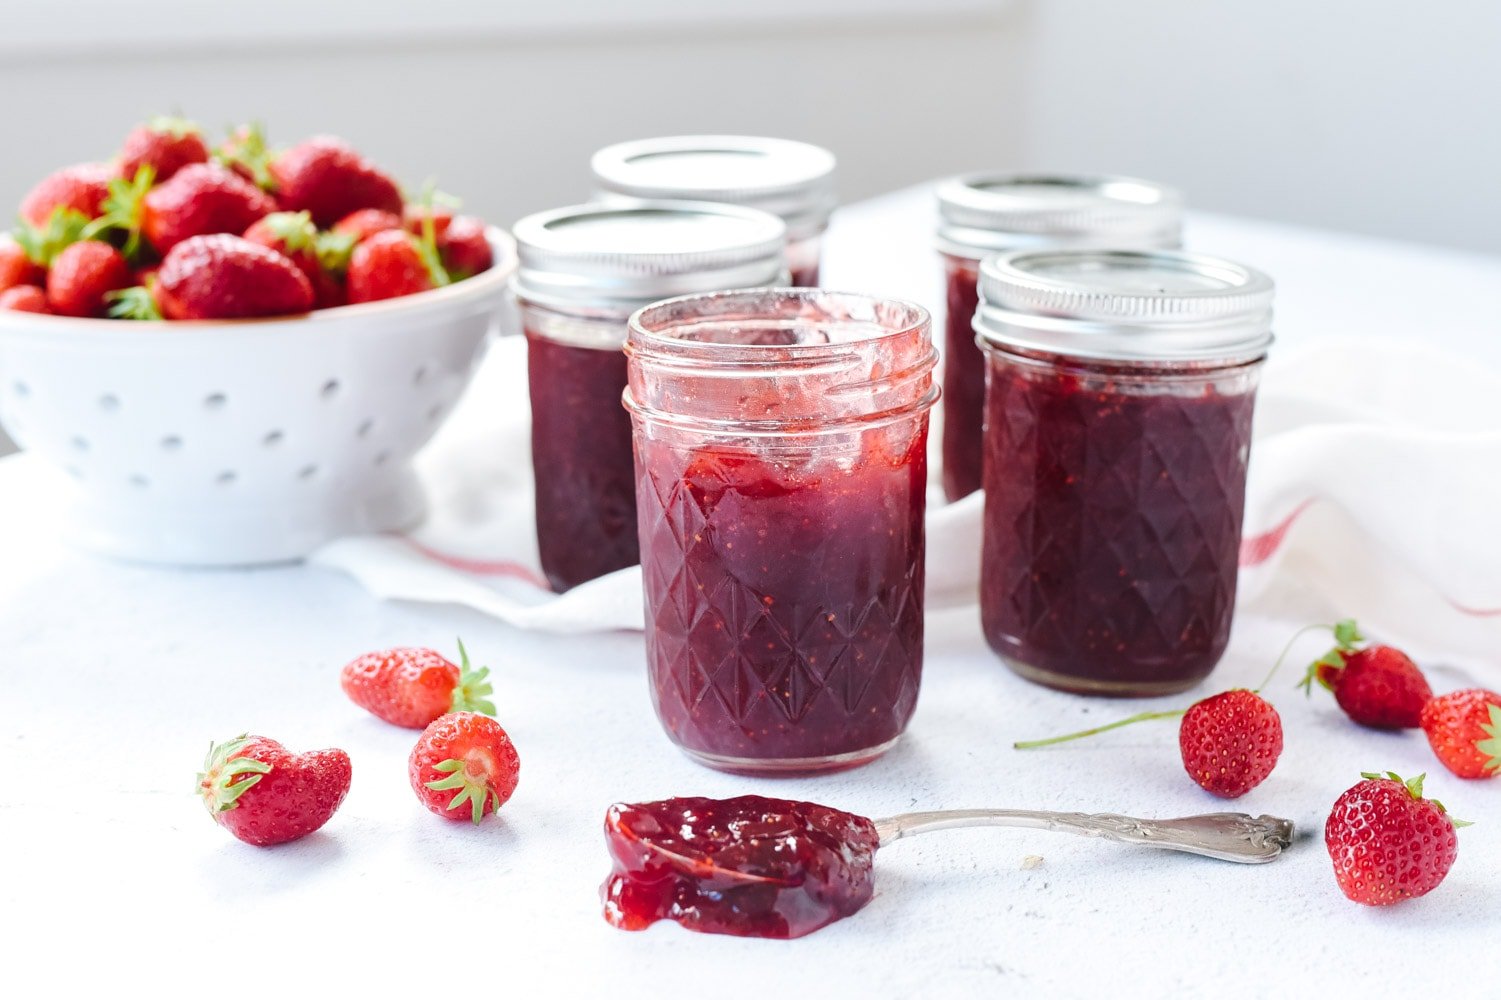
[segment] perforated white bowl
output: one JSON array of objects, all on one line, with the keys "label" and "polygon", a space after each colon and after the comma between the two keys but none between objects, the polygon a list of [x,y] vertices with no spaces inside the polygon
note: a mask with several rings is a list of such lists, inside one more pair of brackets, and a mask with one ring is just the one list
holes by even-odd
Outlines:
[{"label": "perforated white bowl", "polygon": [[497,266],[471,279],[415,296],[325,310],[295,318],[251,321],[143,323],[63,318],[0,310],[0,422],[18,445],[62,470],[70,481],[66,524],[74,541],[94,551],[133,560],[180,565],[219,566],[294,561],[336,536],[407,528],[421,519],[426,506],[410,462],[452,409],[472,375],[488,336],[496,330],[516,257],[509,237],[491,230]]}]

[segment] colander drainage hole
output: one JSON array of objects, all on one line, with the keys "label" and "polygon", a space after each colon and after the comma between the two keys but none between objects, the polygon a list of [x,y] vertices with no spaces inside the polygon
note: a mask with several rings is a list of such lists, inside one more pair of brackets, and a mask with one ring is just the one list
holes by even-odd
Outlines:
[{"label": "colander drainage hole", "polygon": [[427,417],[429,421],[437,421],[443,412],[443,406],[441,403],[431,406],[427,412]]},{"label": "colander drainage hole", "polygon": [[213,393],[204,398],[203,404],[206,409],[213,411],[222,409],[227,404],[227,396],[223,393]]},{"label": "colander drainage hole", "polygon": [[30,391],[29,385],[23,381],[16,381],[13,385],[13,390],[16,397],[23,399],[29,397]]},{"label": "colander drainage hole", "polygon": [[107,412],[113,412],[118,410],[121,404],[119,398],[113,394],[104,394],[98,399],[98,404],[101,409]]},{"label": "colander drainage hole", "polygon": [[297,474],[299,479],[304,480],[312,479],[316,474],[319,468],[315,465],[308,465],[301,468]]},{"label": "colander drainage hole", "polygon": [[361,438],[365,438],[369,436],[374,426],[374,418],[367,418],[357,427],[357,435]]},{"label": "colander drainage hole", "polygon": [[373,461],[374,465],[381,466],[385,464],[389,458],[389,451],[385,450],[382,450],[375,455]]},{"label": "colander drainage hole", "polygon": [[428,375],[428,369],[426,365],[420,365],[414,372],[412,377],[413,385],[418,386],[422,385],[426,380]]},{"label": "colander drainage hole", "polygon": [[338,393],[341,385],[337,379],[329,379],[322,387],[320,391],[321,397],[325,400],[332,400]]},{"label": "colander drainage hole", "polygon": [[75,465],[67,465],[65,468],[66,472],[75,479],[82,480],[85,478],[83,471]]},{"label": "colander drainage hole", "polygon": [[90,444],[88,440],[81,436],[74,436],[70,443],[73,449],[80,452],[86,452],[90,449]]},{"label": "colander drainage hole", "polygon": [[284,433],[279,430],[272,430],[263,437],[262,443],[264,447],[271,448],[278,446],[284,440]]},{"label": "colander drainage hole", "polygon": [[182,446],[183,442],[181,438],[175,435],[169,435],[162,438],[160,442],[160,447],[166,451],[178,451]]},{"label": "colander drainage hole", "polygon": [[150,484],[148,478],[140,473],[130,475],[128,481],[131,486],[140,489],[148,488]]},{"label": "colander drainage hole", "polygon": [[221,486],[228,486],[234,484],[237,478],[236,473],[231,470],[227,470],[220,473],[216,478],[216,483]]}]

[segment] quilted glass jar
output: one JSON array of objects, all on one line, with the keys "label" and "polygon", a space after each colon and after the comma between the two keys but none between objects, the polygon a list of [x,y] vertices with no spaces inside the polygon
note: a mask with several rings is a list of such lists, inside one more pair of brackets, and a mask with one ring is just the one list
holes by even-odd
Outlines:
[{"label": "quilted glass jar", "polygon": [[1026,251],[989,258],[981,266],[981,301],[975,324],[984,345],[987,379],[984,455],[985,498],[981,590],[982,620],[988,643],[1018,674],[1049,686],[1087,693],[1144,696],[1183,690],[1209,674],[1226,648],[1233,612],[1255,389],[1271,336],[1272,283],[1263,274],[1227,261],[1180,252]]},{"label": "quilted glass jar", "polygon": [[776,289],[685,297],[653,305],[631,319],[628,406],[633,414],[648,661],[655,709],[670,738],[691,756],[710,766],[742,773],[804,773],[855,766],[883,754],[903,732],[917,701],[923,653],[924,522],[928,413],[938,394],[931,375],[936,362],[926,311],[907,303],[808,289]]},{"label": "quilted glass jar", "polygon": [[1177,247],[1180,242],[1183,202],[1175,190],[1148,181],[1116,176],[979,173],[943,180],[937,187],[939,213],[938,245],[944,266],[947,295],[943,347],[943,403],[941,480],[948,500],[958,500],[981,487],[985,363],[972,325],[978,302],[979,263],[987,255],[1001,251],[1048,247],[1149,249]]}]

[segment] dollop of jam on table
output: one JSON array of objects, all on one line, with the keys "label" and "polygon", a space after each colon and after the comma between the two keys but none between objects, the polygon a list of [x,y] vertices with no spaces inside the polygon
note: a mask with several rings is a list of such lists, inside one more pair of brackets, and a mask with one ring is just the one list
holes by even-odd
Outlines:
[{"label": "dollop of jam on table", "polygon": [[813,803],[748,795],[722,800],[695,797],[634,804],[616,803],[606,812],[605,833],[614,868],[602,888],[605,919],[620,929],[641,930],[664,918],[699,932],[783,939],[801,937],[859,910],[873,897],[873,860],[880,839],[872,820]]}]

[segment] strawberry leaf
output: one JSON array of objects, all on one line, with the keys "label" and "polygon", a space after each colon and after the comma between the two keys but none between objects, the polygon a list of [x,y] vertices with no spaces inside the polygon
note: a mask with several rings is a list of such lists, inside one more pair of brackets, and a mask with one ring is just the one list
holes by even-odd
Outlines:
[{"label": "strawberry leaf", "polygon": [[136,286],[107,293],[105,297],[110,304],[108,314],[111,318],[142,321],[155,321],[164,319],[149,288],[144,286]]},{"label": "strawberry leaf", "polygon": [[333,231],[318,232],[315,243],[315,250],[321,268],[334,274],[342,274],[347,270],[357,239],[353,234]]},{"label": "strawberry leaf", "polygon": [[22,221],[12,235],[34,265],[49,267],[57,255],[68,246],[84,238],[83,234],[90,224],[89,220],[82,212],[62,206],[56,206],[44,227],[35,227]]},{"label": "strawberry leaf", "polygon": [[1488,758],[1482,768],[1493,773],[1501,769],[1501,707],[1494,703],[1487,703],[1488,721],[1481,723],[1481,728],[1488,738],[1476,741],[1475,745],[1477,750]]},{"label": "strawberry leaf", "polygon": [[101,216],[89,223],[82,232],[80,239],[98,239],[111,233],[122,233],[125,237],[120,251],[130,261],[138,259],[142,245],[142,223],[144,199],[155,182],[155,168],[150,164],[142,164],[130,180],[117,178],[109,181],[107,197],[103,203]]},{"label": "strawberry leaf", "polygon": [[493,693],[493,687],[488,681],[489,667],[482,667],[472,670],[469,656],[461,638],[458,642],[461,655],[461,672],[459,681],[453,692],[450,711],[457,712],[463,711],[480,713],[493,717],[496,713],[495,705],[485,697]]},{"label": "strawberry leaf", "polygon": [[148,128],[157,133],[168,135],[179,139],[191,135],[202,134],[201,127],[196,123],[177,115],[158,115],[150,118],[147,122]]},{"label": "strawberry leaf", "polygon": [[1366,639],[1359,631],[1356,621],[1352,619],[1346,619],[1338,622],[1333,626],[1333,630],[1336,642],[1341,649],[1352,650],[1356,648],[1356,644]]},{"label": "strawberry leaf", "polygon": [[297,212],[278,212],[265,216],[262,221],[282,244],[287,254],[299,254],[306,250],[317,248],[318,230],[312,221],[310,213],[305,210]]},{"label": "strawberry leaf", "polygon": [[260,781],[262,776],[272,770],[269,764],[247,757],[230,758],[243,749],[249,741],[248,733],[221,744],[211,743],[202,771],[197,774],[197,789],[210,813],[222,812],[238,807],[238,800],[250,788]]},{"label": "strawberry leaf", "polygon": [[252,123],[233,130],[229,141],[215,150],[213,156],[217,162],[232,169],[237,168],[247,174],[256,185],[266,191],[274,191],[277,185],[270,168],[273,157],[267,142],[263,127],[258,123]]},{"label": "strawberry leaf", "polygon": [[[437,791],[456,789],[458,793],[450,801],[447,808],[451,810],[459,808],[466,802],[470,804],[472,822],[479,825],[484,815],[487,801],[492,794],[486,779],[475,780],[467,774],[463,761],[450,759],[434,765],[434,769],[440,772],[448,773],[448,777],[424,783],[427,788]],[[495,809],[500,807],[500,796],[496,795]]]}]

